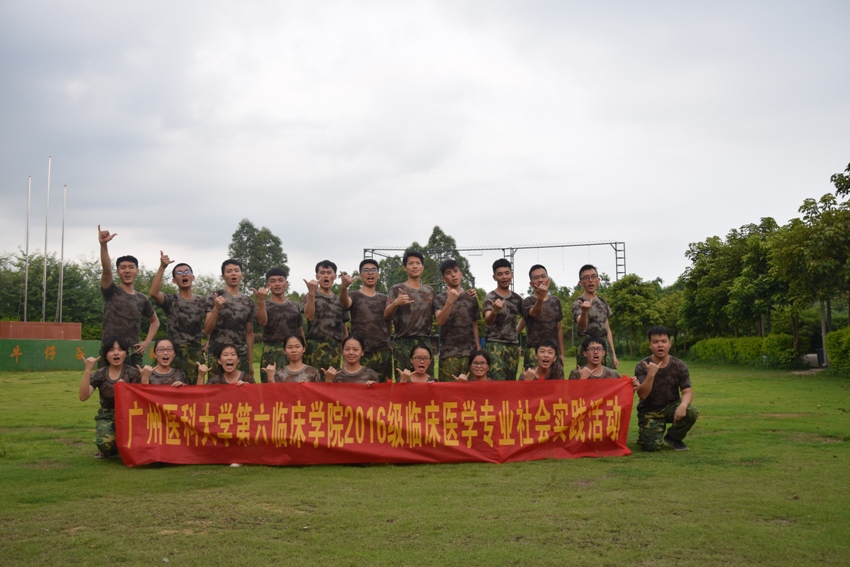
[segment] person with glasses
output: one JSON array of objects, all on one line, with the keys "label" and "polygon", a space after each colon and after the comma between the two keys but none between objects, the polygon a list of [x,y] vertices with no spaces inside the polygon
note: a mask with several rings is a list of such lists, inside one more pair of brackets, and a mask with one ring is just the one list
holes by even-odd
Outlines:
[{"label": "person with glasses", "polygon": [[193,294],[193,285],[195,278],[191,266],[185,263],[179,263],[172,269],[172,283],[177,286],[177,294],[166,294],[161,291],[163,282],[164,273],[168,265],[175,262],[161,251],[160,265],[151,283],[149,295],[166,314],[166,334],[175,350],[172,362],[173,367],[185,375],[185,383],[195,385],[198,377],[197,363],[202,361],[202,337],[209,298]]},{"label": "person with glasses", "polygon": [[524,364],[526,368],[537,365],[536,353],[537,349],[543,342],[547,341],[556,345],[556,351],[563,369],[564,357],[564,349],[563,329],[561,323],[563,316],[561,301],[558,297],[549,293],[550,280],[546,269],[543,265],[536,264],[531,267],[529,273],[530,282],[533,293],[522,301],[522,319],[520,326],[524,324],[527,334],[527,347],[524,354]]},{"label": "person with glasses", "polygon": [[397,369],[400,383],[433,383],[437,381],[428,372],[432,359],[431,350],[423,343],[418,343],[412,350],[410,362],[411,364],[411,369]]},{"label": "person with glasses", "polygon": [[[604,340],[607,339],[606,354],[603,364],[618,369],[619,362],[615,352],[612,334],[609,323],[609,318],[614,314],[605,300],[598,296],[597,292],[600,281],[597,269],[592,265],[588,264],[581,267],[579,285],[583,290],[582,295],[577,298],[573,304],[571,310],[574,319],[580,336],[587,337],[598,337]],[[581,367],[587,365],[587,360],[582,352],[577,352],[577,365]]]},{"label": "person with glasses", "polygon": [[617,370],[604,366],[603,362],[605,355],[605,340],[594,337],[588,337],[582,343],[580,348],[587,362],[585,366],[579,366],[570,372],[568,379],[573,380],[578,380],[604,378],[621,378]]},{"label": "person with glasses", "polygon": [[470,364],[468,373],[451,377],[456,381],[489,381],[493,380],[489,375],[491,364],[491,358],[487,352],[483,350],[477,350],[470,355]]},{"label": "person with glasses", "polygon": [[172,342],[166,338],[156,340],[154,348],[154,357],[157,363],[155,367],[147,365],[143,367],[137,366],[141,379],[141,384],[165,385],[169,385],[173,387],[181,387],[186,385],[187,379],[184,373],[180,370],[171,367],[175,356],[175,349]]},{"label": "person with glasses", "polygon": [[436,296],[433,303],[436,322],[440,328],[439,371],[439,380],[443,382],[450,381],[453,375],[459,374],[468,367],[470,354],[479,348],[478,320],[481,318],[477,295],[474,288],[464,291],[461,285],[463,275],[457,261],[450,259],[442,262],[439,267],[442,278],[448,288]]},{"label": "person with glasses", "polygon": [[[285,343],[287,338],[293,335],[304,336],[302,325],[303,316],[299,305],[285,297],[288,286],[288,271],[284,268],[275,267],[268,270],[265,275],[266,281],[266,286],[253,291],[257,301],[256,319],[259,324],[264,327],[263,336],[263,348],[260,367],[265,368],[273,364],[276,368],[284,368],[289,361],[287,356]],[[267,376],[261,373],[261,382],[267,382]]]},{"label": "person with glasses", "polygon": [[[378,292],[376,286],[379,279],[379,265],[375,259],[365,259],[359,263],[358,276],[353,277],[343,272],[341,276],[341,290],[339,298],[343,308],[349,312],[352,334],[363,338],[365,352],[361,361],[363,365],[375,371],[381,382],[392,378],[392,353],[389,339],[391,320],[383,317],[387,301],[387,295]],[[350,285],[359,278],[361,284],[360,289],[349,292]]]}]

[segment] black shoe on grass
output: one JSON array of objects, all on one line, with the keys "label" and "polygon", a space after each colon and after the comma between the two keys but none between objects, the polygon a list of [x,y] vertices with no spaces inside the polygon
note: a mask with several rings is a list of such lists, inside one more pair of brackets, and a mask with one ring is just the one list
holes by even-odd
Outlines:
[{"label": "black shoe on grass", "polygon": [[683,441],[670,438],[669,435],[664,435],[663,441],[670,447],[674,450],[679,451],[686,451],[690,449]]}]

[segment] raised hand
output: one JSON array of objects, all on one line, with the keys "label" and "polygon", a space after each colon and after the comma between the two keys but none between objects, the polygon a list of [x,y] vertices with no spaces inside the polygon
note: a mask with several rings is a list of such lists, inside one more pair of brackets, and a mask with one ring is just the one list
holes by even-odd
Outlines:
[{"label": "raised hand", "polygon": [[149,384],[149,380],[152,373],[154,369],[148,365],[143,366],[136,365],[136,367],[139,372],[141,376],[142,384]]},{"label": "raised hand", "polygon": [[359,275],[355,277],[351,276],[345,272],[340,273],[341,285],[342,289],[348,289],[355,280],[360,279]]},{"label": "raised hand", "polygon": [[521,374],[520,375],[520,379],[523,380],[535,380],[536,378],[536,373],[534,369],[529,368],[524,370],[523,370]]},{"label": "raised hand", "polygon": [[252,292],[255,297],[260,301],[264,301],[267,299],[270,292],[266,287],[261,287],[256,289],[252,288]]},{"label": "raised hand", "polygon": [[577,369],[579,374],[579,378],[583,380],[584,380],[589,378],[592,372],[587,366],[583,367],[577,366],[576,370]]},{"label": "raised hand", "polygon": [[160,251],[161,256],[160,260],[161,266],[164,270],[169,264],[174,263],[174,260],[170,260],[169,256],[163,253],[163,251]]},{"label": "raised hand", "polygon": [[319,285],[318,281],[314,279],[309,281],[305,279],[303,280],[306,285],[308,289],[308,293],[314,294],[317,292]]},{"label": "raised hand", "polygon": [[325,382],[332,382],[338,374],[339,370],[331,366],[327,369],[320,368],[323,373],[325,378]]},{"label": "raised hand", "polygon": [[100,244],[105,244],[111,241],[118,233],[111,233],[107,230],[102,230],[100,225],[98,225],[98,240]]},{"label": "raised hand", "polygon": [[504,306],[504,300],[500,299],[496,299],[496,300],[492,302],[492,311],[495,313],[499,313],[502,309]]},{"label": "raised hand", "polygon": [[590,310],[591,306],[591,301],[585,299],[580,303],[580,307],[583,312],[586,312]]},{"label": "raised hand", "polygon": [[396,370],[399,378],[399,383],[405,383],[410,381],[410,378],[413,373],[412,370],[404,370],[397,368]]},{"label": "raised hand", "polygon": [[266,373],[269,382],[274,382],[274,377],[276,370],[276,364],[277,363],[273,362],[263,369]]},{"label": "raised hand", "polygon": [[410,304],[414,302],[408,295],[400,291],[398,295],[393,302],[396,306],[401,306]]},{"label": "raised hand", "polygon": [[468,374],[463,373],[458,376],[452,375],[450,376],[456,381],[464,381],[464,382],[468,381]]}]

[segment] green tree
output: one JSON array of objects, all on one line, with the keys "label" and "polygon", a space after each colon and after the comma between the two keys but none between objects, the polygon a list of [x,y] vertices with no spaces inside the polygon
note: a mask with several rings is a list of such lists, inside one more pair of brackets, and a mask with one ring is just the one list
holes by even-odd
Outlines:
[{"label": "green tree", "polygon": [[658,307],[660,281],[644,281],[635,274],[628,274],[611,285],[607,295],[607,300],[615,315],[610,324],[621,334],[627,335],[629,339],[629,355],[633,356],[635,352],[635,346],[639,345],[647,328],[653,325],[660,324],[662,320]]},{"label": "green tree", "polygon": [[247,218],[241,220],[232,236],[232,241],[228,248],[229,257],[239,260],[242,264],[244,274],[243,283],[248,288],[257,288],[263,286],[265,282],[265,272],[272,267],[280,267],[288,270],[287,261],[287,256],[283,250],[281,239],[275,235],[266,226],[259,229]]},{"label": "green tree", "polygon": [[843,173],[836,173],[831,176],[830,180],[836,188],[835,194],[838,196],[850,196],[850,163]]}]

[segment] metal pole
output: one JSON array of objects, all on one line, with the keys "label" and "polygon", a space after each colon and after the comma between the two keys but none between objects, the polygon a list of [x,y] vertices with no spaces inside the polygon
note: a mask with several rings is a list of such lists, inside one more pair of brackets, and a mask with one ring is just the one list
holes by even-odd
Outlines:
[{"label": "metal pole", "polygon": [[63,304],[64,262],[64,239],[65,219],[67,195],[67,185],[64,185],[63,194],[63,209],[61,235],[60,260],[59,282],[57,308],[57,322],[62,322],[63,318],[62,314]]},{"label": "metal pole", "polygon": [[29,256],[30,217],[31,203],[31,176],[28,176],[27,206],[26,227],[25,263],[25,282],[23,312],[23,321],[27,322],[28,292],[28,278]]},{"label": "metal pole", "polygon": [[47,274],[47,261],[48,257],[47,253],[48,239],[48,227],[49,211],[50,189],[51,155],[48,158],[47,194],[45,225],[45,240],[43,256],[43,290],[42,313],[41,322],[45,322],[46,310],[46,296]]}]

